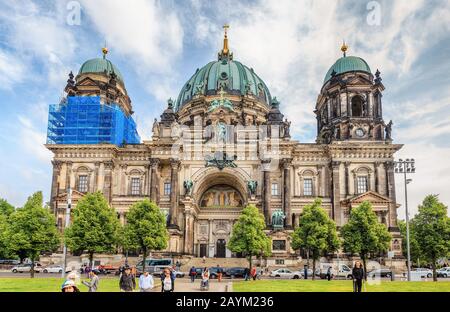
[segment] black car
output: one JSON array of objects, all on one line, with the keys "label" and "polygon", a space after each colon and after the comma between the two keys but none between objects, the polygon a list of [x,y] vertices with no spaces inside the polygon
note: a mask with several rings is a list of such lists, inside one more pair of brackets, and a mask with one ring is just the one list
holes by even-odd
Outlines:
[{"label": "black car", "polygon": [[225,271],[225,276],[232,278],[244,277],[246,268],[240,267],[232,267],[234,268],[229,268],[229,269]]},{"label": "black car", "polygon": [[220,268],[223,277],[225,274],[225,270],[226,272],[225,268],[221,267],[211,267],[210,269],[209,267],[210,277],[211,279],[215,279],[218,278],[218,273]]},{"label": "black car", "polygon": [[367,276],[373,278],[376,276],[390,278],[393,274],[392,270],[388,269],[376,269],[367,273]]}]

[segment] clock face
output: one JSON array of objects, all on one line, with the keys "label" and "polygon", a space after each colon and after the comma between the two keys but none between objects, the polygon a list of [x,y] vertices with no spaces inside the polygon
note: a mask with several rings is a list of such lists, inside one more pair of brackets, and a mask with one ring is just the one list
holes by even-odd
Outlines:
[{"label": "clock face", "polygon": [[363,137],[365,132],[364,131],[362,128],[357,128],[355,132],[358,137]]}]

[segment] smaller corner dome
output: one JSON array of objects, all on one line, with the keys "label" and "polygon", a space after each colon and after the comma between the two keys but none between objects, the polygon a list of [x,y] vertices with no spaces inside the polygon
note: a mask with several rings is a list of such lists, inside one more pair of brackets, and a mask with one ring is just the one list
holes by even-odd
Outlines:
[{"label": "smaller corner dome", "polygon": [[109,75],[114,72],[119,80],[123,83],[124,81],[123,77],[120,71],[119,70],[112,62],[105,58],[93,58],[95,59],[86,60],[88,61],[84,62],[79,71],[78,75],[89,73],[105,73]]},{"label": "smaller corner dome", "polygon": [[327,83],[331,79],[333,71],[338,75],[349,72],[364,72],[370,74],[372,73],[369,66],[365,60],[359,57],[353,56],[343,56],[336,61],[330,68],[325,76],[323,84]]}]

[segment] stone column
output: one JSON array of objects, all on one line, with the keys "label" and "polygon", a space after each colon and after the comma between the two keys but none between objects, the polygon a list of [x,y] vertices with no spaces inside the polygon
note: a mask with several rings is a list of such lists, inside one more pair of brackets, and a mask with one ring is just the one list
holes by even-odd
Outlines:
[{"label": "stone column", "polygon": [[150,191],[149,189],[150,185],[149,180],[150,180],[151,168],[150,164],[146,164],[144,165],[145,171],[144,191],[143,194],[144,196],[148,196],[150,195]]},{"label": "stone column", "polygon": [[379,167],[380,163],[379,162],[375,162],[374,165],[374,170],[375,186],[375,191],[380,194],[381,194],[380,190],[379,181]]},{"label": "stone column", "polygon": [[335,221],[337,226],[341,226],[342,224],[341,216],[340,197],[340,183],[339,178],[340,162],[338,161],[332,161],[331,165],[332,169],[332,216]]},{"label": "stone column", "polygon": [[346,197],[350,194],[349,187],[350,182],[349,179],[349,168],[350,162],[344,162],[345,170],[345,197]]},{"label": "stone column", "polygon": [[112,200],[112,172],[114,165],[112,161],[106,161],[108,162],[104,162],[104,177],[103,194],[110,204]]},{"label": "stone column", "polygon": [[171,183],[170,204],[170,212],[169,210],[170,218],[170,225],[172,225],[178,227],[177,221],[178,213],[178,204],[177,200],[178,196],[178,174],[180,163],[178,160],[172,159],[170,160],[171,166]]},{"label": "stone column", "polygon": [[290,173],[291,159],[284,159],[282,163],[283,171],[283,210],[286,217],[285,222],[287,228],[292,228],[292,219],[291,210],[290,199],[291,201],[290,194]]},{"label": "stone column", "polygon": [[184,252],[187,254],[193,254],[193,235],[194,231],[193,230],[194,222],[194,218],[191,211],[185,211],[185,220],[184,239]]},{"label": "stone column", "polygon": [[100,162],[95,162],[94,177],[93,190],[95,193],[98,189],[98,185],[99,173]]},{"label": "stone column", "polygon": [[158,159],[151,159],[151,186],[150,199],[156,203],[157,203],[158,197],[157,190],[158,192],[158,186],[159,180],[157,176],[157,173],[160,160]]},{"label": "stone column", "polygon": [[52,212],[56,215],[56,197],[58,196],[59,186],[58,180],[60,173],[62,165],[62,161],[52,160],[53,170],[52,178],[51,191],[50,199]]},{"label": "stone column", "polygon": [[271,196],[270,175],[270,164],[271,160],[269,159],[267,160],[263,160],[262,162],[263,174],[263,186],[262,190],[263,200],[263,211],[265,219],[266,225],[268,225],[271,223],[270,216],[270,202]]},{"label": "stone column", "polygon": [[389,219],[388,223],[389,227],[396,227],[397,225],[396,199],[395,187],[394,170],[394,163],[393,161],[389,161],[385,163],[386,178],[387,182],[386,184],[387,192],[388,196],[391,201],[389,209]]},{"label": "stone column", "polygon": [[72,164],[74,164],[70,161],[69,161],[67,162],[66,163],[66,177],[65,186],[66,192],[70,186],[71,188],[71,184],[72,168]]}]

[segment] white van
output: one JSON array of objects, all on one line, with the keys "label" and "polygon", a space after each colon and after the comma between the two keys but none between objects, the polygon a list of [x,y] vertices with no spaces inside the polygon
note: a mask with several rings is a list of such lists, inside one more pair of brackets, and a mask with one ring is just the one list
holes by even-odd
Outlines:
[{"label": "white van", "polygon": [[352,279],[352,269],[345,264],[341,263],[337,265],[330,263],[320,263],[319,271],[319,275],[321,279],[325,279],[329,267],[331,267],[331,270],[332,278],[341,278]]}]

